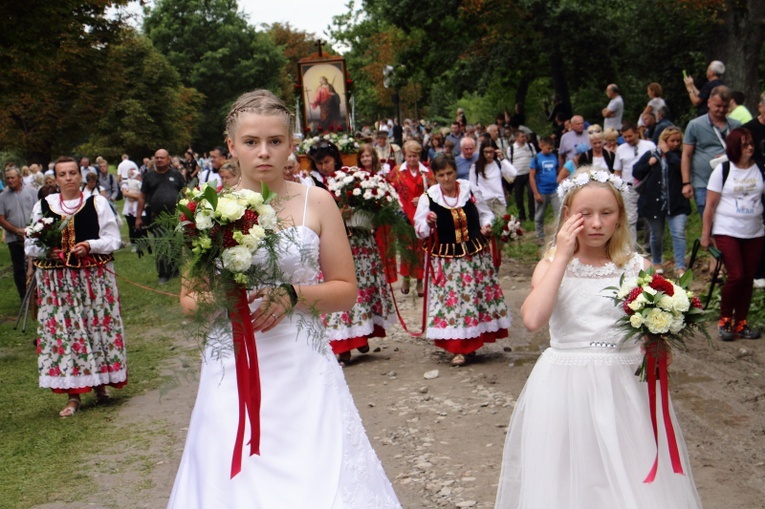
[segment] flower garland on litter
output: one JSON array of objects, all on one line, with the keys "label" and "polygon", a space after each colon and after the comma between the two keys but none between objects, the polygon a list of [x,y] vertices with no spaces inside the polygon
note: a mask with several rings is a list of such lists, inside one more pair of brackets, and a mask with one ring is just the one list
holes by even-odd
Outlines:
[{"label": "flower garland on litter", "polygon": [[310,150],[311,146],[324,140],[329,141],[336,145],[341,153],[348,154],[354,154],[358,152],[359,148],[359,143],[351,136],[346,133],[329,133],[321,135],[307,138],[298,145],[298,154],[308,154]]}]

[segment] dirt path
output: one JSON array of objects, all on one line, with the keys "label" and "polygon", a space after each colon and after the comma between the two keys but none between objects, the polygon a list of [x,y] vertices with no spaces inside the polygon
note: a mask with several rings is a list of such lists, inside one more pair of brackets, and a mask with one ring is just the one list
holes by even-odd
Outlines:
[{"label": "dirt path", "polygon": [[[515,322],[509,339],[487,347],[471,364],[461,368],[450,368],[447,356],[425,341],[410,338],[398,326],[387,340],[372,342],[373,352],[359,357],[344,371],[369,436],[405,509],[453,507],[493,508],[506,428],[516,399],[538,355],[549,339],[547,332],[531,334],[521,327],[517,312],[529,289],[529,268],[518,271],[502,271],[502,285]],[[765,509],[765,340],[708,345],[700,339],[689,353],[677,353],[672,369],[672,397],[690,452],[694,477],[706,509]],[[46,503],[44,509],[97,508],[165,508],[179,460],[196,391],[196,382],[189,378],[173,389],[135,397],[121,407],[115,421],[144,429],[143,439],[113,457],[94,457],[90,471],[92,491],[75,504]],[[409,324],[416,324],[420,304],[411,298],[401,304]],[[438,377],[426,380],[425,373],[438,370]],[[195,365],[180,372],[195,373]]]}]

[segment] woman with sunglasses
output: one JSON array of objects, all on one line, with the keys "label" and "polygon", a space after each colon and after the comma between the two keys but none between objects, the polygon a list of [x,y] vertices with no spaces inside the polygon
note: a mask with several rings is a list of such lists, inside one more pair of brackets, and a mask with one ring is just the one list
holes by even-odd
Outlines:
[{"label": "woman with sunglasses", "polygon": [[[369,223],[367,218],[354,214],[353,210],[342,210],[343,216],[353,256],[358,289],[356,303],[350,311],[323,315],[322,318],[331,347],[341,365],[345,366],[351,360],[351,351],[356,348],[361,353],[367,353],[369,349],[368,339],[374,337],[386,337],[386,330],[395,320],[394,308],[385,278],[381,256]],[[343,167],[339,150],[332,142],[324,140],[308,149],[312,167],[311,175],[320,187],[325,187],[327,178]],[[319,185],[318,176],[323,179]]]},{"label": "woman with sunglasses", "polygon": [[752,297],[754,277],[762,250],[765,231],[763,224],[763,169],[753,160],[754,146],[752,133],[746,128],[738,128],[731,131],[726,138],[726,154],[729,161],[718,165],[711,173],[707,187],[707,202],[704,210],[701,243],[704,248],[714,245],[721,253],[727,272],[727,278],[722,288],[720,308],[721,316],[718,324],[719,336],[722,341],[731,341],[735,339],[758,339],[761,332],[748,326],[747,319]]}]

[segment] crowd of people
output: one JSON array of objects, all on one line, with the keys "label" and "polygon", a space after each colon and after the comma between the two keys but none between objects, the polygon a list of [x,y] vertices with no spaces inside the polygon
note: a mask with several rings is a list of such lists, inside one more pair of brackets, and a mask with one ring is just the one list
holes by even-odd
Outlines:
[{"label": "crowd of people", "polygon": [[[400,506],[366,436],[339,367],[349,365],[352,351],[369,352],[369,338],[382,337],[396,320],[390,284],[401,280],[398,291],[422,296],[426,313],[424,336],[449,354],[453,366],[463,366],[482,346],[510,336],[511,316],[500,287],[492,237],[494,221],[514,209],[521,221],[533,220],[537,240],[549,242],[532,278],[532,289],[520,312],[529,331],[550,325],[551,343],[534,368],[510,421],[496,507],[556,507],[576,496],[581,507],[700,507],[681,433],[677,440],[687,476],[661,472],[655,484],[645,486],[639,474],[653,439],[644,390],[632,374],[642,358],[640,347],[615,348],[617,310],[597,296],[606,285],[650,267],[660,275],[672,265],[676,277],[687,271],[686,225],[693,201],[702,220],[701,246],[717,248],[727,270],[718,325],[720,340],[757,339],[761,334],[747,322],[754,287],[763,279],[763,165],[765,161],[765,93],[759,99],[760,116],[747,118],[743,98],[723,85],[724,64],[712,61],[700,90],[689,76],[684,82],[698,115],[682,130],[673,123],[658,82],[647,85],[648,102],[636,123],[625,119],[625,106],[618,84],[608,84],[601,118],[587,122],[555,97],[549,114],[553,134],[539,137],[526,127],[523,107],[500,114],[492,125],[469,124],[462,109],[443,133],[427,121],[381,122],[358,132],[357,167],[386,178],[398,194],[401,213],[415,235],[399,240],[390,228],[376,227],[351,207],[340,211],[327,191],[332,177],[343,165],[339,147],[327,139],[318,140],[302,155],[295,153],[287,107],[270,92],[256,91],[241,96],[226,119],[227,143],[200,157],[190,149],[177,158],[161,147],[139,167],[125,154],[113,175],[106,160],[58,158],[44,174],[39,164],[5,168],[6,189],[0,195],[0,218],[14,267],[14,281],[22,300],[33,275],[40,304],[37,346],[40,385],[68,395],[60,416],[69,418],[81,408],[80,395],[93,389],[98,403],[109,399],[107,388],[127,384],[127,360],[112,253],[123,245],[118,226],[124,215],[131,244],[140,256],[147,235],[161,237],[167,232],[155,220],[161,213],[174,211],[184,187],[208,184],[218,189],[261,191],[264,183],[281,198],[276,214],[291,232],[278,245],[280,270],[290,291],[257,289],[257,297],[269,294],[251,314],[257,337],[263,383],[260,454],[246,459],[241,474],[229,479],[226,464],[240,406],[234,356],[207,349],[197,402],[169,507],[238,507],[253,501],[297,507],[360,507],[374,499],[378,508]],[[61,226],[62,235],[51,248],[27,232],[25,226],[48,221]],[[174,255],[155,252],[159,285],[181,274]],[[183,279],[181,305],[190,314],[205,300],[204,290]],[[305,336],[308,321],[326,332],[328,352],[293,338]],[[631,426],[621,439],[602,428],[602,418]],[[666,224],[672,240],[674,264],[662,260]],[[232,342],[231,329],[213,330],[217,341]],[[618,387],[607,396],[584,387]],[[577,454],[581,444],[594,444],[589,454]],[[388,248],[395,243],[403,246],[399,257]],[[650,239],[644,247],[639,233],[645,229]]]}]

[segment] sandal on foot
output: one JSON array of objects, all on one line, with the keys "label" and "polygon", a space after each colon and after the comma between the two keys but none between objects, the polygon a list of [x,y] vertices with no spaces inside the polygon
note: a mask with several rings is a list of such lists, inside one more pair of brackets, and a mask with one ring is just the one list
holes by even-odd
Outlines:
[{"label": "sandal on foot", "polygon": [[401,288],[401,293],[405,295],[409,294],[410,290],[410,279],[408,278],[404,278]]},{"label": "sandal on foot", "polygon": [[423,280],[419,279],[421,280],[417,280],[416,287],[416,289],[418,297],[424,297],[423,282]]},{"label": "sandal on foot", "polygon": [[66,406],[59,412],[59,416],[63,418],[71,417],[77,413],[79,409],[81,403],[80,399],[74,398],[70,398],[68,401]]},{"label": "sandal on foot", "polygon": [[358,352],[363,354],[368,353],[370,349],[369,345],[365,345],[358,348],[357,349]]},{"label": "sandal on foot", "polygon": [[352,352],[349,351],[338,354],[337,355],[337,359],[339,364],[343,367],[344,367],[350,362],[351,358],[351,353]]},{"label": "sandal on foot", "polygon": [[96,400],[98,404],[105,404],[111,401],[111,397],[106,388],[107,387],[103,387],[103,389],[95,389]]},{"label": "sandal on foot", "polygon": [[465,364],[465,359],[464,355],[460,354],[456,354],[452,359],[451,362],[451,366],[461,366]]}]

